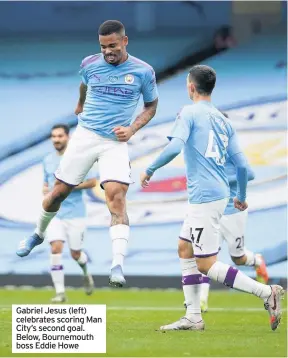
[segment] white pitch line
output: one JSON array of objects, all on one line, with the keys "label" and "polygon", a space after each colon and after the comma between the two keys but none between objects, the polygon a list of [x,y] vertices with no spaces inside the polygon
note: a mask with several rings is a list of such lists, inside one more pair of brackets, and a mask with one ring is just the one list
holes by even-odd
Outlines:
[{"label": "white pitch line", "polygon": [[[183,311],[184,307],[167,307],[147,306],[148,307],[142,306],[133,306],[129,307],[125,306],[121,307],[122,306],[107,306],[107,310],[116,311],[170,311]],[[211,307],[210,309],[209,307],[209,312],[257,312],[264,311],[264,308],[256,307],[242,307],[244,308],[236,307],[237,308],[232,307],[228,308],[218,307]],[[11,310],[11,306],[7,305],[0,305],[0,311],[7,311]],[[288,310],[284,307],[281,311],[285,312]]]},{"label": "white pitch line", "polygon": [[[185,307],[153,307],[137,306],[133,307],[133,306],[130,307],[112,306],[111,307],[107,306],[107,310],[119,311],[123,310],[130,311],[183,311]],[[209,312],[223,312],[227,311],[232,312],[230,311],[237,312],[252,312],[265,311],[264,308],[254,308],[248,307],[239,308],[241,307],[235,308],[229,308],[215,307],[211,307],[213,308],[209,308]],[[286,307],[285,309],[282,309],[282,311],[286,311]]]}]

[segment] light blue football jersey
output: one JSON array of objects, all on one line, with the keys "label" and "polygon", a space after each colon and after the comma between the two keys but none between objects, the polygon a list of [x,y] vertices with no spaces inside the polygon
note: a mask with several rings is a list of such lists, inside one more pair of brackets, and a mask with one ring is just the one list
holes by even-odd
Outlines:
[{"label": "light blue football jersey", "polygon": [[115,134],[111,131],[118,126],[129,126],[141,95],[142,93],[144,102],[151,102],[158,98],[158,94],[154,70],[151,66],[135,57],[128,55],[128,59],[123,63],[116,66],[106,62],[102,54],[96,54],[85,58],[82,62],[80,72],[83,83],[87,85],[86,99],[82,113],[78,115],[79,125],[94,131],[101,136],[116,139]]},{"label": "light blue football jersey", "polygon": [[229,121],[211,102],[205,101],[201,101],[191,105],[185,106],[178,115],[171,134],[168,138],[170,139],[174,137],[182,139],[184,143],[184,157],[186,170],[188,197],[190,203],[202,203],[214,201],[229,197],[229,186],[227,177],[225,173],[225,166],[226,158],[241,152],[235,132]]},{"label": "light blue football jersey", "polygon": [[[60,219],[67,219],[82,218],[86,216],[86,211],[85,204],[83,198],[83,190],[73,190],[70,194],[62,203],[59,211],[56,216]],[[54,187],[55,179],[54,174],[58,167],[60,163],[62,156],[55,151],[49,154],[44,158],[43,163],[44,179],[44,183],[47,183],[50,191]],[[88,173],[86,179],[92,178],[92,175]]]}]

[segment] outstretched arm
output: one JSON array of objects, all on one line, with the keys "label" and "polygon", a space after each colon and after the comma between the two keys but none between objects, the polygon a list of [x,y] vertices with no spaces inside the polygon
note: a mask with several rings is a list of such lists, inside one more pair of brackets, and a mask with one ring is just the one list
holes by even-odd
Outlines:
[{"label": "outstretched arm", "polygon": [[146,187],[149,185],[148,183],[150,179],[156,170],[164,166],[173,160],[181,151],[184,145],[184,143],[181,139],[177,138],[172,138],[172,139],[169,144],[165,147],[163,151],[157,158],[146,170],[141,176],[141,183],[142,187]]},{"label": "outstretched arm", "polygon": [[154,172],[161,167],[167,164],[175,158],[181,151],[188,139],[190,135],[191,131],[193,127],[193,112],[191,112],[191,108],[186,106],[182,108],[181,112],[177,116],[172,132],[168,137],[170,142],[163,151],[158,157],[146,170],[146,172],[141,175],[141,183],[142,187],[148,186],[148,183]]},{"label": "outstretched arm", "polygon": [[[248,181],[251,181],[255,179],[255,174],[253,170],[252,169],[248,163],[247,170],[247,177]],[[233,183],[237,182],[237,171],[234,172],[236,173],[230,174],[226,174],[229,182],[230,183],[228,184]]]}]

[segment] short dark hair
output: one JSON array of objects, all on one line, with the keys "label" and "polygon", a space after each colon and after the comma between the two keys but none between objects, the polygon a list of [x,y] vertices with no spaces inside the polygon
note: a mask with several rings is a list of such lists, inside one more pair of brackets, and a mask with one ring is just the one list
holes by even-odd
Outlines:
[{"label": "short dark hair", "polygon": [[103,23],[100,26],[98,30],[98,35],[105,36],[110,35],[114,33],[116,33],[123,36],[124,34],[125,36],[125,28],[123,24],[120,21],[116,20],[108,20]]},{"label": "short dark hair", "polygon": [[210,95],[212,92],[215,86],[216,80],[216,73],[214,69],[208,66],[204,65],[194,65],[189,72],[189,80],[194,82],[193,83],[195,84],[196,90],[199,94],[204,95]]},{"label": "short dark hair", "polygon": [[51,130],[51,134],[52,132],[52,131],[56,129],[60,129],[62,128],[67,136],[68,134],[69,136],[69,130],[70,132],[69,126],[68,126],[64,124],[57,124],[53,126]]}]

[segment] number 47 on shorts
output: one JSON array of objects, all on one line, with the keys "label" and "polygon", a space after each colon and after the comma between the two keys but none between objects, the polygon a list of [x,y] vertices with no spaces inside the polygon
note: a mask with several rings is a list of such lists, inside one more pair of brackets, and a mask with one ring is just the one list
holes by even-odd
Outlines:
[{"label": "number 47 on shorts", "polygon": [[190,228],[190,237],[192,242],[198,244],[200,240],[203,230],[203,228],[194,228],[196,229]]}]

